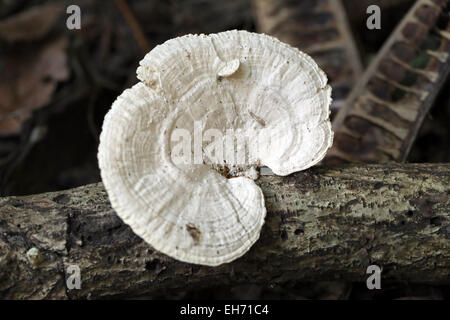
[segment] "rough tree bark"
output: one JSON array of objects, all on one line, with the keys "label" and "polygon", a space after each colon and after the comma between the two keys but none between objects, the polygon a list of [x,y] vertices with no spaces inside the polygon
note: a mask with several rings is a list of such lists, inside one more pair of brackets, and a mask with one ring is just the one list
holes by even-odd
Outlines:
[{"label": "rough tree bark", "polygon": [[353,90],[345,104],[340,110],[333,122],[335,133],[334,145],[327,155],[324,163],[405,161],[407,156],[424,119],[450,72],[450,23],[449,25],[450,0],[418,0],[386,42]]},{"label": "rough tree bark", "polygon": [[[387,164],[383,165],[356,165],[332,168],[315,168],[285,177],[263,176],[257,181],[264,192],[268,214],[260,239],[248,253],[234,262],[214,268],[182,263],[157,252],[135,235],[128,226],[124,225],[111,208],[102,184],[93,184],[70,190],[20,197],[0,198],[0,298],[99,298],[148,296],[155,297],[168,290],[199,288],[218,284],[257,283],[264,285],[294,281],[340,280],[351,281],[366,281],[366,266],[373,264],[383,267],[382,279],[435,283],[449,283],[450,257],[450,199],[450,164]],[[82,286],[80,290],[66,288],[67,267],[73,264],[80,266]]]}]

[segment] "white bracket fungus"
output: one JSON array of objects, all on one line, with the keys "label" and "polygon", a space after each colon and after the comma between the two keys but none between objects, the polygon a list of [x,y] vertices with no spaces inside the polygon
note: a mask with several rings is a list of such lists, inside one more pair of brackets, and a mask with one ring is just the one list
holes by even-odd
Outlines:
[{"label": "white bracket fungus", "polygon": [[266,213],[263,194],[254,181],[258,176],[257,169],[267,165],[275,174],[284,175],[308,168],[321,160],[332,143],[333,135],[329,118],[331,91],[325,74],[309,56],[270,36],[242,31],[229,31],[208,35],[188,35],[170,40],[154,48],[140,63],[137,74],[141,82],[126,90],[119,96],[106,116],[101,135],[98,156],[102,179],[113,207],[121,218],[141,237],[156,249],[174,258],[186,262],[213,266],[232,261],[246,253],[259,237]]}]

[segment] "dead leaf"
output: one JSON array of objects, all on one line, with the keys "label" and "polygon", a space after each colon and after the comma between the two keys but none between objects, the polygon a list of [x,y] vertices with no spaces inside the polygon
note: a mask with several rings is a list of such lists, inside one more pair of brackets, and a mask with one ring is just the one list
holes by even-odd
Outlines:
[{"label": "dead leaf", "polygon": [[16,134],[20,132],[21,126],[24,120],[30,116],[32,110],[45,106],[49,103],[58,83],[65,80],[69,77],[69,72],[66,53],[67,41],[65,38],[60,38],[51,42],[38,46],[36,50],[23,50],[13,55],[9,55],[0,67],[0,135]]},{"label": "dead leaf", "polygon": [[7,41],[14,42],[14,41],[35,40],[41,38],[51,30],[57,20],[64,11],[64,6],[60,3],[50,3],[45,5],[35,6],[30,9],[7,18],[0,22],[0,37]]}]

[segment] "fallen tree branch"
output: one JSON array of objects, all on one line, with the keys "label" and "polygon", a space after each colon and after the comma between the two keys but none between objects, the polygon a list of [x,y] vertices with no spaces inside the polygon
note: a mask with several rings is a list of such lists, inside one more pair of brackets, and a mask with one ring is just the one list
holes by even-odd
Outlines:
[{"label": "fallen tree branch", "polygon": [[[264,193],[268,215],[259,240],[245,256],[231,263],[214,268],[182,263],[157,252],[135,235],[128,226],[124,225],[111,208],[102,184],[95,184],[58,192],[20,197],[0,198],[0,298],[90,298],[156,296],[168,290],[200,288],[220,284],[255,283],[266,285],[296,281],[340,280],[347,281],[367,281],[366,267],[374,263],[382,268],[382,279],[434,283],[448,283],[450,266],[450,199],[450,164],[388,164],[350,166],[333,168],[315,168],[285,177],[263,176],[257,181]],[[69,265],[78,265],[81,272],[81,290],[66,288],[66,270]]]}]

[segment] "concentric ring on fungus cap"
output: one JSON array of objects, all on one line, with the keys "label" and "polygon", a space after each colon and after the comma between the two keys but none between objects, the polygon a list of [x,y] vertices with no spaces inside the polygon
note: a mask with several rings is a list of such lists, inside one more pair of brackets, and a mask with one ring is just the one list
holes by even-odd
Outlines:
[{"label": "concentric ring on fungus cap", "polygon": [[[104,121],[98,156],[102,179],[113,207],[126,224],[130,225],[134,232],[159,251],[184,262],[214,266],[234,260],[246,253],[259,237],[266,213],[262,191],[253,180],[257,178],[255,167],[269,166],[275,174],[284,175],[308,168],[321,160],[332,143],[333,135],[328,117],[331,91],[324,73],[309,56],[269,36],[241,31],[228,31],[219,34],[203,35],[188,35],[170,40],[154,48],[140,63],[137,73],[141,82],[123,92],[113,104]],[[243,136],[248,134],[249,144],[258,143],[258,152],[249,156],[245,164],[226,163],[205,146],[201,156],[203,163],[194,162],[175,163],[171,155],[175,145],[172,136],[176,129],[183,128],[192,133],[195,129],[195,123],[201,123],[203,130],[214,129],[220,132],[233,129]],[[226,168],[226,175],[214,169]]]}]

